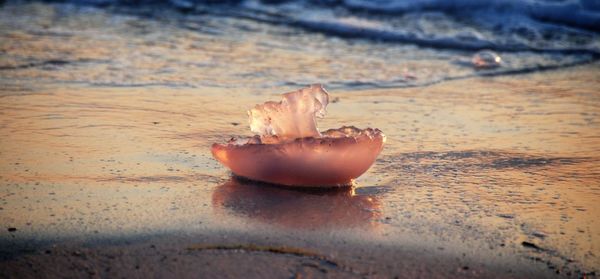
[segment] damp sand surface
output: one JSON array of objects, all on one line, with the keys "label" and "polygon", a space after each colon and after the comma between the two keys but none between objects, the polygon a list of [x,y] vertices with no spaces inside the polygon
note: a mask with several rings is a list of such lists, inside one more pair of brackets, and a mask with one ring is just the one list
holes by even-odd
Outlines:
[{"label": "damp sand surface", "polygon": [[[249,133],[245,111],[254,104],[278,99],[277,94],[295,87],[285,84],[256,87],[260,80],[282,80],[267,73],[257,77],[232,76],[253,81],[247,87],[225,80],[226,68],[198,70],[196,79],[177,71],[189,66],[176,58],[195,53],[191,60],[230,59],[229,63],[243,65],[247,54],[262,53],[259,46],[232,42],[227,52],[205,39],[203,51],[159,44],[140,48],[147,56],[110,51],[141,43],[139,36],[157,35],[149,31],[126,38],[106,34],[125,32],[119,28],[99,33],[92,27],[107,24],[95,12],[88,23],[92,30],[32,32],[46,25],[64,28],[73,22],[31,23],[30,29],[2,28],[3,66],[0,70],[0,277],[23,278],[56,277],[202,277],[309,278],[404,278],[427,277],[539,278],[596,276],[600,262],[600,115],[600,66],[597,62],[528,73],[483,77],[466,70],[460,78],[438,79],[405,87],[377,88],[354,87],[340,82],[330,90],[332,99],[327,117],[318,123],[323,130],[348,125],[379,128],[388,136],[383,152],[370,170],[356,181],[356,187],[326,191],[288,189],[235,178],[211,157],[210,144]],[[283,49],[251,67],[300,73],[307,66],[327,78],[336,72],[320,64],[323,54]],[[414,63],[433,70],[444,60],[422,57]],[[190,39],[179,29],[163,31],[182,40]],[[298,70],[280,60],[308,62]],[[377,69],[380,57],[367,57],[368,66]],[[43,22],[47,7],[42,5],[36,18]],[[150,69],[163,72],[158,77],[144,74]],[[142,29],[140,21],[136,19],[125,23]],[[341,56],[340,68],[353,63]],[[360,69],[349,69],[348,74],[364,75]],[[325,42],[343,44],[337,39],[326,38]],[[131,67],[142,72],[127,71],[120,67]],[[363,47],[360,42],[344,50]],[[106,41],[89,40],[91,35]]]},{"label": "damp sand surface", "polygon": [[265,97],[204,88],[191,90],[162,88],[104,89],[75,86],[47,86],[37,94],[2,97],[2,192],[0,216],[4,275],[99,275],[177,274],[191,276],[199,273],[237,277],[251,272],[258,277],[284,277],[307,273],[311,276],[448,276],[519,277],[561,275],[572,277],[597,270],[600,235],[598,219],[600,196],[599,127],[598,64],[554,72],[513,77],[467,79],[421,88],[331,92],[339,100],[330,106],[328,118],[320,122],[322,127],[336,127],[342,124],[378,127],[387,133],[386,147],[372,169],[356,181],[356,188],[324,192],[287,189],[235,179],[211,158],[209,148],[212,142],[227,140],[230,136],[248,134],[243,109]]}]

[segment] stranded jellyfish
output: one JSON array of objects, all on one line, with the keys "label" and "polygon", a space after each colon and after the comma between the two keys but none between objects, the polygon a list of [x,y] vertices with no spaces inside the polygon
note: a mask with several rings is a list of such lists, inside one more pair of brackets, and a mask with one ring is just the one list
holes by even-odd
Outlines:
[{"label": "stranded jellyfish", "polygon": [[363,174],[373,163],[383,147],[385,136],[379,129],[361,129],[351,126],[346,126],[321,132],[317,129],[316,118],[324,117],[329,100],[329,95],[321,85],[316,84],[296,91],[283,94],[280,102],[267,102],[256,106],[248,112],[251,130],[258,135],[241,139],[234,138],[225,144],[213,144],[211,151],[214,157],[236,175],[253,180],[290,186],[326,187],[351,185],[352,180]]}]

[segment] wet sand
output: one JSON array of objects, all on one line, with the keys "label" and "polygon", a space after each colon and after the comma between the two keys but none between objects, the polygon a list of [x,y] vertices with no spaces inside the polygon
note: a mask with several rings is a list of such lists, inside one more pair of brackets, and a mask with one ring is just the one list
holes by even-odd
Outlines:
[{"label": "wet sand", "polygon": [[259,95],[214,88],[102,88],[78,85],[44,84],[31,93],[2,96],[0,122],[1,189],[0,208],[1,277],[140,277],[144,276],[223,277],[349,277],[506,277],[523,278],[559,276],[576,277],[598,273],[600,241],[600,185],[600,128],[599,64],[593,64],[548,72],[492,78],[473,78],[414,88],[330,92],[335,99],[319,127],[332,128],[350,124],[360,127],[378,127],[386,133],[388,141],[376,164],[349,189],[327,192],[286,189],[235,179],[211,158],[209,148],[214,141],[225,141],[232,135],[249,135],[244,112],[251,105],[277,96],[278,90],[266,90]]}]

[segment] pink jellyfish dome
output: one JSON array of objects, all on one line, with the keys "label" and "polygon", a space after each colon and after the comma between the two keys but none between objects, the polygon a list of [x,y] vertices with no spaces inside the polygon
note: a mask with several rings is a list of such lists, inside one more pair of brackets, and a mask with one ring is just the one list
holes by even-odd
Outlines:
[{"label": "pink jellyfish dome", "polygon": [[227,167],[236,175],[259,181],[290,186],[326,187],[351,185],[352,181],[367,171],[383,148],[385,136],[380,130],[368,128],[363,130],[350,126],[319,132],[316,125],[316,117],[323,118],[330,95],[319,84],[284,94],[281,102],[268,102],[256,106],[248,112],[251,130],[259,135],[245,139],[233,139],[225,144],[213,144],[211,151],[215,159]]}]

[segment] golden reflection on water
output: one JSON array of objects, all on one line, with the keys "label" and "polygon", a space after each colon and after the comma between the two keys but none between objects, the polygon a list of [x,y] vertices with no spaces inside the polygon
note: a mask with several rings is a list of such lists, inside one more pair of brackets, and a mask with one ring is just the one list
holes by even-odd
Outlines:
[{"label": "golden reflection on water", "polygon": [[[291,28],[258,23],[253,21],[220,17],[208,19],[175,15],[179,20],[169,20],[169,11],[164,11],[162,20],[151,20],[110,13],[98,10],[93,13],[70,13],[67,17],[61,9],[43,4],[34,3],[27,5],[9,5],[0,11],[0,16],[11,19],[0,23],[0,51],[11,54],[1,60],[0,67],[13,68],[17,70],[3,72],[4,78],[17,79],[30,79],[109,86],[148,86],[157,85],[191,87],[197,86],[218,87],[234,87],[243,86],[257,88],[280,86],[290,80],[300,84],[310,80],[333,83],[346,81],[403,80],[407,72],[420,76],[425,80],[446,73],[452,67],[455,74],[466,74],[471,72],[469,68],[456,67],[440,59],[415,60],[407,59],[401,63],[388,57],[401,57],[405,50],[381,45],[348,44],[339,40],[331,40],[322,36],[308,33],[290,40],[288,34],[298,31]],[[245,32],[239,25],[261,32]],[[211,25],[219,25],[218,33],[212,32]],[[424,50],[420,55],[430,56],[429,51]],[[394,67],[384,67],[392,62]],[[375,55],[364,55],[367,51]]]}]

